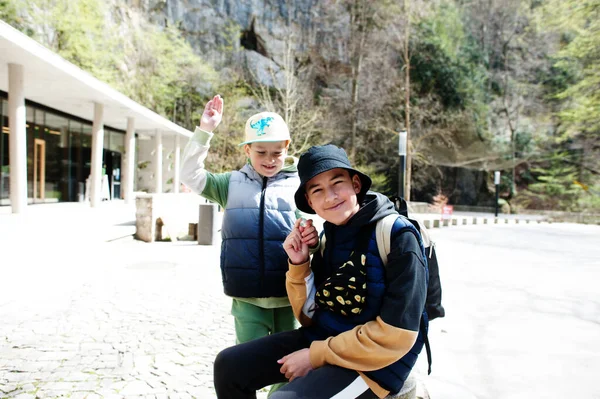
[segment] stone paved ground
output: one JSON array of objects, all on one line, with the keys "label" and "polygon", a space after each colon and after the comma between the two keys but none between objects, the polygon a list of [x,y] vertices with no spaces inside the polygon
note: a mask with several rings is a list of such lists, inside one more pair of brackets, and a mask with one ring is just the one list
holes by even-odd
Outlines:
[{"label": "stone paved ground", "polygon": [[[0,398],[140,398],[213,398],[212,363],[219,350],[234,343],[233,322],[229,313],[230,302],[222,293],[218,260],[218,247],[203,247],[190,242],[148,244],[128,239],[119,240],[108,243],[85,239],[80,233],[50,226],[56,220],[39,220],[39,233],[30,232],[32,225],[25,221],[17,223],[3,214],[0,224],[3,231],[0,272]],[[14,234],[8,234],[6,228],[11,222]]]}]

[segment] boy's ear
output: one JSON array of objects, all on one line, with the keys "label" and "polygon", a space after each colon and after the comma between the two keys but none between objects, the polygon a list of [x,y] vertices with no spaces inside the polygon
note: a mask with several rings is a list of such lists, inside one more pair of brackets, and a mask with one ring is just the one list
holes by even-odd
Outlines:
[{"label": "boy's ear", "polygon": [[245,153],[248,158],[250,158],[250,151],[251,147],[250,144],[244,144],[244,147],[243,148]]},{"label": "boy's ear", "polygon": [[359,194],[361,190],[362,186],[362,182],[360,178],[356,173],[352,178],[352,180],[353,188],[356,194]]},{"label": "boy's ear", "polygon": [[304,194],[308,204],[312,209],[312,202],[309,197],[307,193],[305,192]]}]

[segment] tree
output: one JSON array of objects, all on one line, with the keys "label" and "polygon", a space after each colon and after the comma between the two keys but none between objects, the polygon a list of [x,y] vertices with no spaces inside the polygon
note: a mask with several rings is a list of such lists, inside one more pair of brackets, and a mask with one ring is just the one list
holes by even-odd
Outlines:
[{"label": "tree", "polygon": [[499,151],[510,154],[512,179],[511,188],[511,195],[516,194],[518,178],[516,171],[523,158],[518,146],[519,138],[527,131],[536,131],[545,125],[544,117],[548,111],[543,109],[542,91],[538,79],[541,71],[548,66],[547,56],[549,49],[549,41],[537,32],[532,21],[537,2],[516,0],[480,0],[472,3],[469,12],[468,24],[471,33],[481,45],[479,50],[483,55],[483,60],[487,70],[487,101],[490,105],[487,117],[487,138],[492,141]]},{"label": "tree", "polygon": [[[556,56],[555,69],[571,76],[571,80],[558,89],[556,97],[560,102],[559,118],[560,122],[558,141],[578,150],[577,160],[573,160],[579,165],[579,179],[591,185],[598,181],[598,176],[588,171],[600,169],[600,91],[600,75],[597,68],[600,63],[600,0],[582,1],[570,1],[561,2],[551,1],[543,15],[551,20],[551,27],[562,33],[563,44]],[[556,7],[554,13],[550,14],[551,6]],[[562,13],[556,13],[557,8]]]},{"label": "tree", "polygon": [[18,28],[19,23],[19,19],[15,5],[9,0],[0,0],[0,20],[10,24]]},{"label": "tree", "polygon": [[[388,22],[392,20],[392,16],[388,13],[394,2],[390,0],[342,0],[336,1],[320,2],[319,19],[320,27],[316,34],[327,39],[318,43],[319,47],[312,50],[310,54],[311,61],[315,64],[318,96],[317,102],[329,107],[330,116],[328,130],[334,141],[347,149],[351,160],[356,164],[364,159],[362,142],[365,135],[372,132],[372,128],[365,132],[365,127],[371,119],[372,103],[383,103],[378,97],[388,95],[385,91],[390,86],[387,81],[379,80],[372,82],[367,77],[377,74],[386,75],[390,60],[387,56],[389,48],[389,38],[383,39]],[[372,59],[378,59],[381,63],[376,65],[377,71],[370,70]],[[378,93],[373,93],[373,83],[380,84],[382,89]],[[366,97],[366,92],[372,93],[376,96]]]},{"label": "tree", "polygon": [[350,105],[351,113],[350,112],[351,121],[350,159],[354,162],[356,159],[356,138],[359,115],[358,114],[359,95],[361,72],[363,64],[364,54],[364,48],[368,33],[373,27],[373,21],[376,10],[376,3],[368,0],[352,0],[347,3],[347,7],[350,19],[350,31],[349,40],[351,75],[351,101]]},{"label": "tree", "polygon": [[[405,86],[405,129],[407,133],[407,147],[412,149],[411,138],[410,111],[410,70],[411,66],[410,59],[410,51],[409,47],[410,41],[411,15],[411,0],[404,0],[404,5],[403,10],[406,19],[404,25],[404,42],[402,56],[404,62]],[[406,200],[410,202],[411,194],[412,164],[412,150],[408,150],[406,157],[406,178],[404,190]]]},{"label": "tree", "polygon": [[577,82],[558,94],[558,98],[564,101],[564,107],[561,113],[561,118],[566,124],[564,132],[568,136],[573,136],[583,132],[600,132],[600,116],[597,111],[600,107],[600,76],[598,72],[598,65],[600,61],[600,1],[596,0],[584,1],[551,1],[545,10],[548,14],[550,7],[557,7],[561,12],[557,12],[555,8],[552,14],[552,24],[563,31],[565,39],[571,36],[557,54],[557,67],[562,68],[573,68],[576,72]]},{"label": "tree", "polygon": [[[320,121],[323,116],[323,107],[313,101],[313,88],[310,84],[314,78],[313,69],[311,65],[297,58],[294,46],[297,38],[291,28],[291,21],[288,13],[287,32],[285,46],[279,71],[271,69],[269,71],[273,85],[259,84],[255,87],[251,85],[247,86],[261,104],[263,109],[279,113],[287,123],[292,137],[292,141],[289,154],[298,156],[305,151],[313,144],[319,141],[321,129]],[[254,77],[253,81],[258,82],[258,78]],[[246,71],[253,75],[255,71]]]},{"label": "tree", "polygon": [[[214,71],[196,55],[174,27],[160,27],[152,25],[134,10],[127,8],[124,4],[114,8],[100,0],[82,0],[74,2],[67,0],[27,0],[13,3],[15,15],[23,15],[16,26],[41,43],[50,48],[69,61],[137,101],[167,117],[176,116],[178,121],[188,128],[193,128],[195,109],[203,104],[204,98],[209,96],[215,75]],[[184,113],[176,111],[185,103]]]},{"label": "tree", "polygon": [[[436,6],[424,13],[422,4],[411,0],[412,4],[407,0],[400,10],[402,14],[398,21],[394,37],[395,46],[400,53],[404,78],[402,89],[404,97],[403,109],[404,117],[401,121],[408,133],[407,177],[405,192],[408,198],[412,197],[413,172],[417,172],[419,184],[430,179],[426,176],[432,172],[427,166],[461,163],[483,158],[482,150],[474,151],[477,142],[474,118],[468,115],[472,113],[476,115],[478,111],[469,109],[479,102],[480,90],[477,86],[481,74],[468,51],[470,43],[461,19],[463,13],[450,1],[438,1]],[[463,150],[469,145],[470,151]]]},{"label": "tree", "polygon": [[572,211],[576,210],[577,202],[577,198],[582,194],[583,188],[575,183],[577,170],[574,166],[565,164],[564,159],[568,158],[568,154],[561,152],[556,152],[546,161],[538,167],[532,168],[531,172],[535,177],[535,182],[529,185],[529,191],[520,197],[519,201],[523,204],[538,209],[556,209]]}]

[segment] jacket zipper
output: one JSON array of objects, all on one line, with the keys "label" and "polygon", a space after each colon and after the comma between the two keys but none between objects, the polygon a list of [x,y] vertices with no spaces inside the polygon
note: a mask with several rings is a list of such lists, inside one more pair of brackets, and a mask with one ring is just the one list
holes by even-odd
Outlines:
[{"label": "jacket zipper", "polygon": [[261,296],[264,292],[264,278],[265,270],[264,247],[264,220],[265,206],[264,202],[267,185],[268,178],[263,176],[263,182],[261,194],[260,208],[259,221],[259,250],[260,272],[260,288]]},{"label": "jacket zipper", "polygon": [[331,241],[328,253],[327,254],[327,272],[326,276],[331,274],[333,270],[332,261],[333,252],[331,248],[331,244],[335,242],[334,240],[335,232],[335,228],[331,228]]}]

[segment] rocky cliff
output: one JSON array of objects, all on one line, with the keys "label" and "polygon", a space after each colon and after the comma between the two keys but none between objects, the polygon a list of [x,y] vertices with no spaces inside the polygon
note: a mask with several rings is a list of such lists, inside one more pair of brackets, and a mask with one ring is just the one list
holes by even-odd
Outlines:
[{"label": "rocky cliff", "polygon": [[154,22],[163,25],[176,25],[197,53],[218,66],[235,65],[245,65],[262,84],[273,85],[272,79],[282,79],[278,72],[285,64],[288,45],[296,62],[306,62],[311,51],[322,58],[343,60],[345,53],[345,33],[348,26],[344,23],[343,8],[336,12],[336,2],[312,0],[129,0],[130,5],[140,10]]}]

